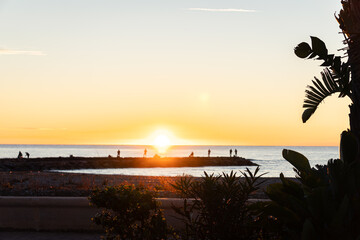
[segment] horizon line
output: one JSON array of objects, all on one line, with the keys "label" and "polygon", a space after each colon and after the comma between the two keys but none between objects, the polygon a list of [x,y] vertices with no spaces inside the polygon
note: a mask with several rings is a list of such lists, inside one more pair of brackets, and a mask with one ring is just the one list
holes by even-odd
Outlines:
[{"label": "horizon line", "polygon": [[188,8],[188,10],[193,11],[198,11],[215,12],[250,12],[248,13],[253,12],[259,12],[256,10],[243,9],[227,8]]},{"label": "horizon line", "polygon": [[[242,145],[228,144],[230,145],[222,144],[172,144],[174,145],[169,145],[169,147],[184,146],[193,146],[197,147],[206,146],[212,147],[210,146],[217,147],[242,147],[240,146],[247,147],[340,147],[337,145]],[[0,146],[23,145],[28,146],[32,145],[39,146],[149,146],[153,147],[155,145],[149,144],[4,144],[0,143]]]}]

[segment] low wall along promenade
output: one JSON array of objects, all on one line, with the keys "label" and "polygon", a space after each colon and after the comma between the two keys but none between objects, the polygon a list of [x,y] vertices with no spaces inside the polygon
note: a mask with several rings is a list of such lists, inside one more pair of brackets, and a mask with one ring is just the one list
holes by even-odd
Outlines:
[{"label": "low wall along promenade", "polygon": [[[98,209],[89,205],[89,200],[85,197],[15,197],[11,196],[5,197],[0,197],[0,229],[23,230],[50,231],[98,231],[102,229],[90,220],[96,213]],[[174,217],[175,213],[171,207],[173,203],[176,206],[182,206],[183,203],[181,199],[166,198],[162,199],[158,199],[162,204],[163,211],[168,224],[178,229],[182,227],[182,222]]]}]

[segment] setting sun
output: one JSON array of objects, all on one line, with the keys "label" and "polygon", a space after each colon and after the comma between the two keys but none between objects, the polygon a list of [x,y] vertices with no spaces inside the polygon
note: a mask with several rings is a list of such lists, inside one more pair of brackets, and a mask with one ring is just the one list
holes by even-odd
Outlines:
[{"label": "setting sun", "polygon": [[170,138],[165,135],[159,135],[154,139],[153,146],[157,148],[158,153],[162,154],[165,153],[170,146]]},{"label": "setting sun", "polygon": [[158,153],[160,153],[162,154],[166,152],[168,148],[172,145],[171,137],[172,135],[169,131],[165,130],[157,130],[157,131],[153,133],[152,140],[152,145],[157,149]]},{"label": "setting sun", "polygon": [[170,145],[170,141],[168,137],[165,135],[161,135],[157,136],[154,142],[154,145],[160,147],[168,147]]}]

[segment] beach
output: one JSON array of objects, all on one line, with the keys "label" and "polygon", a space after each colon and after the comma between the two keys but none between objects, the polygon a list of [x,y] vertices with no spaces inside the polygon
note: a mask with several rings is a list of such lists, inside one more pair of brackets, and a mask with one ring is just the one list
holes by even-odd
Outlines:
[{"label": "beach", "polygon": [[[170,167],[193,167],[216,166],[258,166],[249,160],[239,157],[195,157],[147,158],[111,158],[68,157],[66,158],[40,158],[0,159],[0,175],[1,183],[0,195],[5,196],[89,196],[93,189],[122,184],[127,184],[142,185],[157,192],[159,197],[178,197],[171,185],[184,176],[177,176],[173,177],[165,176],[149,176],[117,175],[87,174],[75,173],[56,172],[56,170],[73,169],[92,169],[115,168],[140,168],[159,167],[163,168]],[[257,194],[256,198],[264,198],[263,190],[266,184],[276,181],[274,178],[263,178],[266,180]],[[194,177],[195,180],[199,180],[199,177]]]},{"label": "beach", "polygon": [[[158,192],[158,197],[178,197],[171,185],[174,182],[184,176],[173,177],[159,176],[139,176],[117,175],[105,175],[83,174],[48,172],[42,172],[21,171],[17,172],[0,172],[1,186],[0,195],[5,196],[88,196],[94,188],[102,188],[106,186],[112,186],[124,183],[138,185],[142,185]],[[263,191],[267,185],[280,181],[280,178],[267,178],[266,177],[259,179],[259,182],[264,181],[260,186],[260,189],[250,198],[261,199],[267,198]],[[201,178],[194,178],[195,180],[199,180]]]}]

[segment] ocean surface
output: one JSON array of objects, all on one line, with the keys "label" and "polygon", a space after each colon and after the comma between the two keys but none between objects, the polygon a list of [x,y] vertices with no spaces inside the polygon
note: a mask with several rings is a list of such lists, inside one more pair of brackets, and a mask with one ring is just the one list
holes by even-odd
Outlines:
[{"label": "ocean surface", "polygon": [[[151,146],[100,145],[0,145],[0,158],[13,158],[17,157],[19,150],[23,153],[28,152],[31,158],[40,157],[67,157],[71,155],[82,157],[106,157],[110,155],[116,157],[118,149],[121,153],[121,157],[142,157],[144,153],[144,149],[147,149],[147,157],[151,157],[158,154],[164,157],[182,157],[189,156],[190,152],[194,152],[194,156],[207,156],[209,148],[211,151],[211,156],[229,156],[231,148],[233,155],[236,148],[238,156],[249,159],[260,166],[260,173],[266,173],[266,177],[278,177],[281,172],[287,177],[294,177],[295,175],[291,165],[286,160],[282,158],[282,149],[289,149],[297,151],[303,154],[309,159],[311,166],[326,164],[328,160],[338,158],[339,154],[339,147],[299,146],[173,146],[167,150],[165,154],[159,154],[155,148]],[[246,167],[232,166],[224,167],[190,167],[178,168],[131,168],[109,169],[86,169],[68,170],[64,172],[102,174],[146,175],[149,176],[180,176],[185,174],[195,176],[203,176],[205,171],[208,173],[220,174],[223,172],[228,173],[232,171],[238,172],[246,170]],[[257,167],[247,167],[252,171]]]}]

